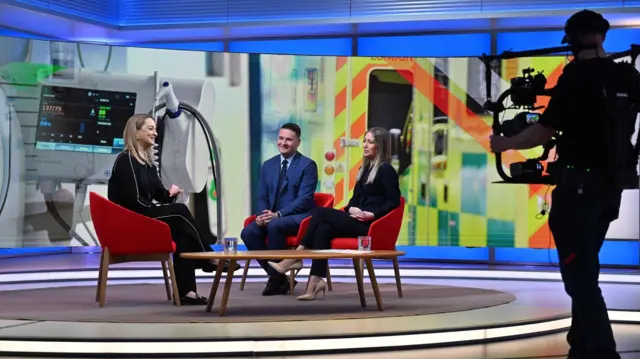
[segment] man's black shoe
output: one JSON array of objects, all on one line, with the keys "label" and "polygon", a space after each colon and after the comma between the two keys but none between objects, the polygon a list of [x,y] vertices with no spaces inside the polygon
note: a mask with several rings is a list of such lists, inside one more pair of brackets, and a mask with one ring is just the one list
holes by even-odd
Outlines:
[{"label": "man's black shoe", "polygon": [[[290,280],[288,276],[286,280],[282,283],[282,294],[286,294],[285,295],[290,293]],[[294,287],[294,289],[298,282],[294,279],[294,284],[293,282]]]},{"label": "man's black shoe", "polygon": [[287,292],[283,293],[283,288],[285,284],[288,292],[288,284],[287,277],[283,275],[279,276],[270,276],[266,286],[262,294],[264,296],[270,296],[286,294]]}]

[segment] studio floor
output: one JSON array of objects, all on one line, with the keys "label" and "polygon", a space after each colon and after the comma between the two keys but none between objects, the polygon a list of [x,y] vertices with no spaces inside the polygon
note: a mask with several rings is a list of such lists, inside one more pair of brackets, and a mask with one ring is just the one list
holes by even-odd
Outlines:
[{"label": "studio floor", "polygon": [[[400,262],[405,296],[398,299],[390,263],[380,261],[375,263],[376,275],[383,291],[384,312],[377,312],[371,288],[366,286],[368,307],[359,308],[352,271],[344,260],[331,263],[334,290],[327,293],[326,299],[308,303],[299,303],[291,296],[264,298],[259,295],[265,279],[260,268],[251,267],[247,286],[243,292],[233,286],[227,315],[221,318],[216,312],[206,313],[199,307],[173,307],[166,300],[158,263],[136,263],[117,265],[111,270],[106,308],[98,308],[94,300],[99,254],[60,254],[34,257],[0,259],[0,334],[0,356],[18,357],[9,348],[30,348],[52,340],[60,342],[75,357],[83,357],[77,343],[94,343],[85,357],[94,357],[109,342],[109,349],[128,346],[123,340],[149,344],[153,341],[173,341],[172,347],[208,340],[209,348],[227,348],[223,351],[203,353],[198,357],[353,358],[520,358],[563,358],[567,350],[563,334],[569,322],[569,299],[564,293],[556,267],[493,267],[478,265],[442,265],[430,263]],[[601,287],[609,308],[622,358],[640,358],[640,272],[631,270],[604,270]],[[340,346],[342,352],[374,347],[378,351],[355,354],[322,354],[331,349]],[[210,274],[198,273],[198,287],[206,294],[212,280]],[[302,292],[309,265],[304,265],[297,291]],[[516,331],[525,338],[511,339]],[[417,345],[426,349],[403,350]],[[469,346],[462,338],[473,337]],[[30,352],[31,357],[38,356],[38,352]],[[66,357],[62,351],[56,357]]]},{"label": "studio floor", "polygon": [[[457,346],[446,348],[419,350],[400,350],[391,352],[350,354],[303,355],[295,356],[271,356],[267,357],[255,356],[249,356],[245,358],[284,359],[387,359],[391,358],[418,359],[430,358],[435,359],[529,359],[565,359],[568,348],[565,341],[565,332],[532,338],[477,345]],[[640,325],[614,325],[614,330],[620,352],[623,359],[640,359]],[[23,357],[15,356],[6,356],[7,359],[17,359]],[[37,359],[44,359],[44,357],[30,357]],[[72,359],[70,358],[57,357],[61,359]],[[169,359],[180,359],[177,357]]]}]

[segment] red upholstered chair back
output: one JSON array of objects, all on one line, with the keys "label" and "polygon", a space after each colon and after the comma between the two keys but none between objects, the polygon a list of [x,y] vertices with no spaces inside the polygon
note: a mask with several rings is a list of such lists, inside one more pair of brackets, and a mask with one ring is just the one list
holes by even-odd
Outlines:
[{"label": "red upholstered chair back", "polygon": [[[322,193],[315,193],[314,195],[314,199],[316,206],[321,207],[331,207],[331,209],[334,205],[334,197],[332,194]],[[247,217],[244,222],[244,226],[242,227],[246,227],[255,220],[256,216],[252,214],[252,216]]]},{"label": "red upholstered chair back", "polygon": [[[400,205],[386,215],[374,221],[370,226],[368,234],[371,238],[371,250],[394,250],[398,239],[400,230],[402,226],[405,203],[405,198],[401,196],[400,201]],[[331,243],[331,249],[358,249],[357,238],[334,238]]]},{"label": "red upholstered chair back", "polygon": [[394,250],[397,242],[402,225],[405,205],[405,198],[401,196],[400,201],[400,205],[383,217],[374,222],[369,229],[369,234],[372,238],[372,250]]},{"label": "red upholstered chair back", "polygon": [[315,203],[318,207],[322,207],[333,208],[335,199],[333,195],[332,194],[324,193],[315,193],[314,195],[314,199]]},{"label": "red upholstered chair back", "polygon": [[90,192],[90,210],[93,223],[100,245],[104,248],[108,248],[111,255],[121,255],[171,253],[175,252],[175,245],[172,239],[169,226],[165,223],[139,214],[119,206],[94,192]]}]

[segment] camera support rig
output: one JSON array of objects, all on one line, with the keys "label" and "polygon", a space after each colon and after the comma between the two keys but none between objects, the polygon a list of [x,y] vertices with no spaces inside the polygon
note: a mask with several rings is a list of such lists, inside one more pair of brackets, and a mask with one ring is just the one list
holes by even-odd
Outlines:
[{"label": "camera support rig", "polygon": [[[483,107],[493,115],[492,131],[494,135],[501,135],[512,136],[522,131],[538,120],[540,114],[533,112],[544,108],[543,106],[535,107],[537,96],[552,96],[553,88],[545,89],[546,79],[541,71],[533,76],[535,69],[529,68],[522,70],[523,76],[511,79],[511,87],[499,95],[496,101],[492,101],[492,66],[494,61],[526,57],[530,57],[571,52],[571,46],[562,46],[515,52],[506,51],[499,55],[489,55],[483,54],[482,59],[485,66],[486,102]],[[502,153],[496,153],[496,169],[502,180],[493,183],[528,184],[543,184],[547,185],[554,184],[550,175],[543,175],[543,167],[541,163],[547,159],[551,150],[555,147],[556,141],[555,137],[544,145],[543,156],[520,162],[510,164],[511,177],[505,173],[502,162]],[[635,63],[640,53],[640,45],[632,44],[629,50],[612,54],[607,57],[614,60],[629,56],[631,57],[631,63]],[[518,114],[512,119],[504,122],[509,122],[511,126],[505,126],[500,120],[500,114],[508,109],[524,109],[525,111]],[[503,103],[510,96],[514,106],[506,108]]]}]

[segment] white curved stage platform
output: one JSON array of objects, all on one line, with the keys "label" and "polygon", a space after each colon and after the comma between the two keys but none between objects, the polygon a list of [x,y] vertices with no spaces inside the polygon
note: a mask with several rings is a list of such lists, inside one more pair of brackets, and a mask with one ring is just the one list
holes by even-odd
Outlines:
[{"label": "white curved stage platform", "polygon": [[[441,266],[401,262],[402,283],[411,286],[448,286],[490,289],[512,294],[517,298],[509,303],[479,309],[423,315],[375,316],[352,318],[277,321],[271,320],[250,321],[245,318],[235,323],[232,311],[222,320],[216,321],[217,313],[205,313],[203,307],[190,307],[190,311],[201,311],[207,321],[150,323],[107,322],[0,319],[0,355],[104,357],[170,357],[257,356],[364,351],[379,351],[490,342],[545,334],[566,330],[570,323],[569,301],[564,293],[558,274],[551,268],[545,271],[527,268],[503,270],[488,269],[481,266]],[[11,291],[44,288],[95,286],[98,254],[69,254],[16,259],[0,259],[0,291]],[[617,323],[640,324],[640,274],[636,271],[609,271],[601,276],[603,292],[609,306],[611,320]],[[161,272],[153,266],[132,264],[117,266],[110,273],[110,285],[161,282]],[[332,277],[334,282],[352,282],[352,272],[343,262],[332,262]],[[376,274],[379,283],[393,283],[393,270],[389,263],[377,263]],[[250,273],[252,286],[261,288],[265,279],[260,268],[251,268]],[[207,287],[211,282],[211,277],[200,272],[199,284]],[[110,307],[125,307],[126,303],[120,299]],[[326,301],[330,301],[335,292],[328,292]],[[90,310],[101,311],[95,302]],[[364,286],[368,296],[372,296],[371,289]],[[304,287],[303,282],[296,290],[300,293]],[[0,294],[0,305],[11,305],[3,302]]]}]

